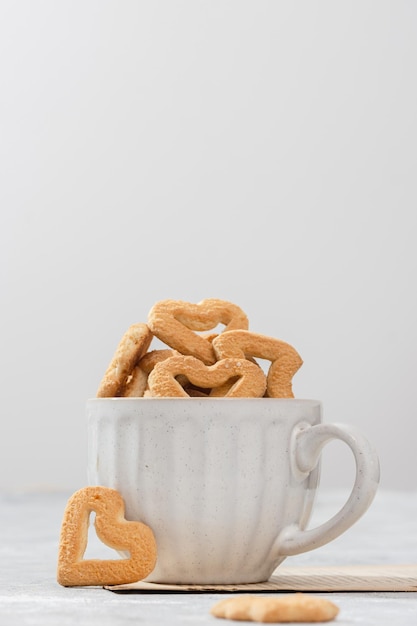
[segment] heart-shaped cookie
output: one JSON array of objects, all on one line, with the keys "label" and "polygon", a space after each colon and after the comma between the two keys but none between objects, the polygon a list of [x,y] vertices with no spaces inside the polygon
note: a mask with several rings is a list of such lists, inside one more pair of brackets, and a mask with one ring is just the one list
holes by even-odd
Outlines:
[{"label": "heart-shaped cookie", "polygon": [[[157,552],[156,543],[152,530],[145,524],[135,521],[127,521],[124,516],[124,500],[117,490],[99,486],[84,487],[73,494],[68,501],[64,514],[61,530],[58,559],[57,580],[63,586],[115,585],[139,581],[148,576],[155,567]],[[92,511],[96,513],[95,526],[98,537],[108,546],[118,551],[129,552],[129,558],[109,560],[91,559],[84,561],[83,557],[87,546],[89,518]]]},{"label": "heart-shaped cookie", "polygon": [[[179,382],[178,377],[183,376],[193,385],[202,389],[211,389],[210,395],[214,396],[223,395],[230,397],[262,397],[266,388],[266,378],[260,367],[245,359],[224,359],[211,366],[206,366],[202,361],[191,356],[175,355],[156,364],[149,376],[148,381],[151,397],[188,397],[189,395]],[[220,395],[215,390],[231,379],[232,381]]]},{"label": "heart-shaped cookie", "polygon": [[213,341],[213,349],[218,359],[233,358],[241,359],[253,357],[271,361],[267,377],[267,396],[275,398],[293,398],[292,383],[292,378],[301,366],[303,362],[296,350],[289,344],[281,340],[245,330],[233,330],[219,334]]},{"label": "heart-shaped cookie", "polygon": [[148,325],[154,335],[169,346],[182,354],[196,357],[208,365],[215,363],[216,359],[210,338],[199,335],[195,331],[213,330],[218,324],[225,324],[225,330],[248,329],[248,318],[241,308],[231,302],[210,298],[195,304],[178,300],[164,300],[156,303],[148,314]]}]

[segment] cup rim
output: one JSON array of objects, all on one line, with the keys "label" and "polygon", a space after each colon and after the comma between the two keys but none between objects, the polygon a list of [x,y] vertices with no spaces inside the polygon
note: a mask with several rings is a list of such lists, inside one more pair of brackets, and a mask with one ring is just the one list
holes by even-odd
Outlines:
[{"label": "cup rim", "polygon": [[311,398],[291,398],[239,397],[209,397],[205,398],[197,397],[168,397],[162,396],[160,397],[92,397],[86,400],[89,403],[137,403],[145,402],[160,403],[173,402],[175,403],[180,402],[205,403],[209,402],[218,403],[235,403],[240,402],[261,403],[292,404],[316,404],[321,405],[323,401]]}]

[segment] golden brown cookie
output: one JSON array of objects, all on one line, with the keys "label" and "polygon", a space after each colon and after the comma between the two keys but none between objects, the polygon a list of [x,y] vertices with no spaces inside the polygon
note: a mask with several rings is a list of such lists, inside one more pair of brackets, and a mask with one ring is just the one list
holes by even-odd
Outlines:
[{"label": "golden brown cookie", "polygon": [[211,614],[216,617],[234,620],[251,621],[267,623],[314,622],[324,622],[333,620],[339,612],[339,608],[333,603],[325,599],[300,593],[295,593],[290,595],[280,596],[241,596],[224,599],[212,607]]},{"label": "golden brown cookie", "polygon": [[128,380],[122,393],[123,397],[142,397],[147,389],[148,378],[149,374],[157,363],[177,353],[173,350],[169,349],[162,349],[160,350],[153,350],[147,353],[139,359],[132,372]]},{"label": "golden brown cookie", "polygon": [[266,378],[261,368],[245,359],[224,359],[210,366],[205,365],[202,361],[191,356],[176,355],[156,364],[149,376],[148,381],[150,392],[153,397],[188,397],[187,393],[177,379],[180,375],[184,376],[192,385],[201,389],[212,389],[221,385],[232,378],[236,378],[234,384],[227,391],[227,397],[262,397],[266,387]]},{"label": "golden brown cookie", "polygon": [[248,318],[241,308],[230,302],[212,298],[203,300],[199,303],[195,304],[177,300],[164,300],[156,303],[148,314],[148,324],[153,334],[166,344],[184,355],[189,355],[198,358],[208,365],[215,363],[216,359],[212,345],[212,335],[205,336],[199,335],[195,331],[203,331],[215,329],[218,324],[225,324],[225,330],[242,329],[248,329]]},{"label": "golden brown cookie", "polygon": [[218,359],[229,358],[245,358],[254,357],[271,361],[267,376],[267,396],[275,398],[290,398],[294,397],[292,389],[292,378],[301,366],[303,362],[300,356],[292,346],[278,339],[245,330],[232,330],[220,334],[213,341],[213,349]]},{"label": "golden brown cookie", "polygon": [[148,376],[141,368],[136,365],[133,370],[120,394],[121,396],[126,397],[143,397],[144,393],[147,388],[147,382]]},{"label": "golden brown cookie", "polygon": [[122,338],[98,388],[97,397],[113,397],[122,395],[124,387],[136,364],[143,355],[147,352],[153,336],[148,326],[144,322],[131,325]]},{"label": "golden brown cookie", "polygon": [[[156,542],[151,529],[141,522],[127,521],[124,517],[124,502],[118,491],[100,486],[84,487],[73,494],[68,501],[64,514],[61,530],[58,559],[57,580],[62,586],[84,586],[125,584],[141,580],[150,574],[155,567],[157,554]],[[108,546],[118,551],[126,551],[130,554],[129,558],[109,560],[92,559],[88,560],[83,559],[87,544],[89,519],[92,511],[96,513],[95,526],[98,537]]]}]

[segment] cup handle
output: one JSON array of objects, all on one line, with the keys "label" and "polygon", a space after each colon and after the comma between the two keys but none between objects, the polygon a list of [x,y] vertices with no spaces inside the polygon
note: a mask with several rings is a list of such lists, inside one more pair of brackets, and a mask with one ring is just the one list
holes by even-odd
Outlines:
[{"label": "cup handle", "polygon": [[293,467],[295,475],[301,480],[307,477],[317,464],[322,450],[326,443],[335,439],[341,440],[349,446],[354,456],[356,464],[356,475],[354,484],[349,497],[344,506],[329,520],[315,528],[307,530],[302,530],[295,524],[286,527],[280,534],[276,541],[275,546],[280,556],[291,556],[317,548],[331,541],[346,531],[366,512],[374,497],[378,486],[380,474],[378,457],[374,449],[366,438],[352,427],[347,425],[334,423],[313,425],[301,423],[293,433]]}]

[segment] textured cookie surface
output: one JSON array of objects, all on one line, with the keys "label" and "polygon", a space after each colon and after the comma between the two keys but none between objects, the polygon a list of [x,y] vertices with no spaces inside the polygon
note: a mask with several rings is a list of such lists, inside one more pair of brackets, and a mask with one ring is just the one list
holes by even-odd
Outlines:
[{"label": "textured cookie surface", "polygon": [[113,397],[122,395],[124,387],[132,373],[136,364],[149,348],[153,336],[148,326],[143,323],[138,323],[130,326],[122,338],[98,388],[97,397]]},{"label": "textured cookie surface", "polygon": [[172,348],[184,355],[194,356],[209,365],[214,363],[216,359],[211,343],[212,335],[206,337],[199,335],[195,331],[213,330],[218,324],[224,324],[225,330],[242,329],[248,329],[248,318],[241,308],[230,302],[212,298],[203,300],[197,304],[176,300],[164,300],[156,303],[148,314],[148,325],[155,336]]},{"label": "textured cookie surface", "polygon": [[158,363],[177,353],[171,349],[160,349],[148,352],[140,358],[133,370],[125,386],[123,393],[123,397],[142,397],[148,389],[148,376],[155,366]]},{"label": "textured cookie surface", "polygon": [[266,387],[266,379],[262,370],[256,365],[245,359],[224,359],[211,366],[207,366],[202,362],[194,357],[181,355],[176,355],[156,364],[149,376],[148,382],[151,395],[155,397],[185,397],[189,395],[178,380],[179,375],[183,376],[194,386],[204,389],[211,389],[210,393],[214,396],[214,390],[231,379],[235,379],[232,385],[228,387],[226,393],[227,397],[262,397]]},{"label": "textured cookie surface", "polygon": [[247,358],[254,357],[271,361],[267,377],[267,397],[282,398],[290,398],[294,397],[292,389],[292,379],[302,364],[302,359],[295,349],[289,344],[281,340],[245,330],[232,330],[219,334],[213,341],[213,348],[218,359],[227,358]]}]

